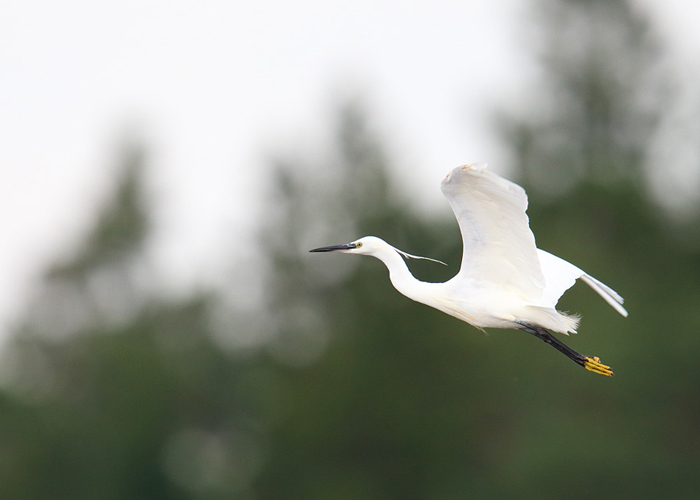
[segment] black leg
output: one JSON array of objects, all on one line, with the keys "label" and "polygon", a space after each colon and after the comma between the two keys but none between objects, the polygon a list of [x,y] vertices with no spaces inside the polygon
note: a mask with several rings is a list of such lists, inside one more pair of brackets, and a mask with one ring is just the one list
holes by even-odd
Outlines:
[{"label": "black leg", "polygon": [[564,354],[576,363],[593,372],[608,376],[614,375],[609,366],[602,364],[598,357],[590,357],[582,355],[559,340],[544,328],[523,322],[517,322],[523,326],[522,330],[535,336]]}]

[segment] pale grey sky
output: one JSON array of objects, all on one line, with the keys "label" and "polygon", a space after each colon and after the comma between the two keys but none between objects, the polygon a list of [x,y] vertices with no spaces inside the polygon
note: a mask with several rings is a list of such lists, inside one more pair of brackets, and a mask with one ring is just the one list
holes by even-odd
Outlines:
[{"label": "pale grey sky", "polygon": [[[496,169],[507,170],[508,155],[489,133],[485,119],[493,106],[518,105],[518,93],[533,79],[524,23],[532,22],[527,0],[491,0],[398,2],[393,0],[317,1],[288,2],[271,0],[253,2],[125,0],[117,2],[26,0],[0,0],[0,167],[4,178],[0,193],[0,330],[12,319],[34,286],[43,267],[57,255],[66,255],[93,220],[96,203],[110,189],[121,135],[132,127],[145,139],[161,231],[156,250],[161,274],[172,277],[175,288],[215,279],[220,265],[236,253],[234,242],[248,241],[256,220],[248,215],[259,206],[267,152],[322,147],[337,96],[360,89],[370,104],[379,129],[392,144],[392,152],[413,181],[405,186],[413,193],[419,206],[429,207],[439,202],[439,181],[452,166],[487,159]],[[695,2],[679,0],[638,0],[639,7],[649,10],[679,61],[700,61],[700,32],[696,25],[699,9]]]}]

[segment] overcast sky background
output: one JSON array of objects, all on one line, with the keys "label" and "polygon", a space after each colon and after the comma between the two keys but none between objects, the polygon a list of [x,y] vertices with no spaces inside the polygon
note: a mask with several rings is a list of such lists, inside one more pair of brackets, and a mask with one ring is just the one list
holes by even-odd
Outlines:
[{"label": "overcast sky background", "polygon": [[[415,197],[417,206],[428,210],[440,203],[439,181],[454,165],[486,160],[498,171],[507,171],[508,154],[490,133],[488,119],[494,107],[518,106],[520,93],[537,78],[528,37],[535,23],[529,0],[424,1],[408,4],[389,0],[258,2],[129,0],[116,2],[25,0],[0,0],[0,166],[3,176],[0,191],[0,331],[6,330],[49,262],[69,252],[94,220],[96,206],[113,184],[120,145],[128,133],[143,139],[148,150],[149,177],[160,229],[156,252],[160,270],[178,289],[216,279],[222,264],[250,250],[270,153],[299,152],[322,147],[340,97],[357,93],[367,101],[378,129],[390,143],[392,156],[406,173],[404,187]],[[679,68],[696,72],[700,55],[699,4],[690,0],[637,0],[638,7],[648,12]]]}]

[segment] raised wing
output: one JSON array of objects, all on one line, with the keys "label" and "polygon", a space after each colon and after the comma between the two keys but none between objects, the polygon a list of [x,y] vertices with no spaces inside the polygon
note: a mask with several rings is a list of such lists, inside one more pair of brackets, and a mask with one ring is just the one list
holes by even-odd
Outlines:
[{"label": "raised wing", "polygon": [[546,282],[546,286],[543,292],[544,303],[554,307],[563,293],[571,287],[579,277],[623,316],[627,317],[628,313],[623,306],[624,300],[620,295],[611,288],[572,264],[541,249],[537,249],[542,272]]},{"label": "raised wing", "polygon": [[460,270],[456,278],[473,281],[485,282],[512,290],[529,299],[536,299],[541,297],[545,284],[538,258],[534,236],[530,229],[526,211],[528,203],[527,196],[523,188],[485,169],[486,165],[468,165],[453,169],[442,182],[441,188],[457,218],[463,241],[463,256]]}]

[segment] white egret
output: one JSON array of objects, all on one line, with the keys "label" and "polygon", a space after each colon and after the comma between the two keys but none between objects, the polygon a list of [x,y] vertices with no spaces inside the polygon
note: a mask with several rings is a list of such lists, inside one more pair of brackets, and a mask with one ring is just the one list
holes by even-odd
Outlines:
[{"label": "white egret", "polygon": [[622,315],[627,316],[622,297],[609,287],[570,263],[536,247],[526,212],[528,201],[524,188],[487,170],[484,164],[456,167],[442,181],[441,188],[457,218],[463,241],[463,254],[460,271],[451,279],[443,283],[422,282],[413,277],[402,257],[421,258],[404,252],[373,236],[367,236],[347,244],[315,248],[311,252],[339,252],[375,256],[388,267],[393,286],[406,297],[435,308],[481,329],[488,328],[521,329],[551,345],[587,370],[607,376],[613,375],[609,366],[603,364],[598,357],[583,356],[554,337],[548,330],[565,334],[576,333],[579,317],[560,312],[555,307],[560,297],[580,278]]}]

